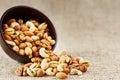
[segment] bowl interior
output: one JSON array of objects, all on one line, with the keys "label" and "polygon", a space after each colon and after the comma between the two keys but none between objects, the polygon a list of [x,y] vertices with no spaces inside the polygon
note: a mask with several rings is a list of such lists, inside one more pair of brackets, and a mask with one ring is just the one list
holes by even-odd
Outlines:
[{"label": "bowl interior", "polygon": [[[0,34],[1,32],[0,37],[1,37],[0,42],[3,49],[10,57],[20,62],[25,63],[30,62],[30,59],[27,57],[19,55],[13,51],[9,45],[7,45],[7,43],[5,41],[2,32],[3,34],[3,24],[4,24],[10,19],[15,18],[16,20],[21,19],[25,20],[23,21],[25,22],[30,19],[33,19],[41,23],[44,22],[46,22],[48,25],[49,30],[51,37],[55,40],[57,40],[56,33],[55,29],[52,23],[48,18],[47,16],[46,16],[41,12],[33,8],[25,6],[15,6],[17,7],[13,7],[7,10],[2,16],[0,22]],[[53,46],[51,47],[53,47],[52,50],[54,50],[56,44]]]}]

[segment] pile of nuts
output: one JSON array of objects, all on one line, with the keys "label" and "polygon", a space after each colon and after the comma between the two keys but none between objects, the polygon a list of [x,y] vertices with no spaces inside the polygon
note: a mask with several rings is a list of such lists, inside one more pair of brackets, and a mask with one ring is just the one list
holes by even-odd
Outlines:
[{"label": "pile of nuts", "polygon": [[44,48],[48,50],[51,50],[53,45],[55,44],[55,39],[54,41],[50,35],[48,27],[47,29],[47,24],[45,22],[41,23],[40,23],[35,20],[29,20],[25,22],[27,23],[24,23],[22,19],[19,19],[17,22],[16,19],[11,19],[7,21],[6,24],[3,25],[4,30],[3,31],[4,37],[7,43],[11,46],[14,51],[20,55],[27,56],[30,58],[34,57],[38,57],[39,55],[39,49],[43,47]]},{"label": "pile of nuts", "polygon": [[59,53],[60,54],[55,53],[52,51],[52,47],[55,43],[55,42],[50,35],[49,28],[48,30],[46,22],[40,23],[35,20],[29,20],[24,23],[22,19],[19,19],[17,22],[16,19],[11,19],[7,21],[6,24],[2,25],[4,26],[3,32],[6,43],[8,43],[15,52],[20,55],[29,57],[31,60],[32,61],[22,66],[19,66],[15,71],[16,75],[21,76],[32,76],[41,77],[46,75],[51,76],[55,76],[58,78],[62,79],[67,78],[67,74],[77,75],[81,75],[88,70],[86,69],[88,68],[90,63],[86,60],[85,60],[81,57],[74,57],[70,55],[68,55],[67,51],[64,50]]},{"label": "pile of nuts", "polygon": [[62,79],[67,78],[68,73],[69,74],[74,75],[82,75],[85,71],[86,73],[88,66],[89,68],[90,63],[86,60],[85,60],[81,57],[76,57],[76,58],[70,55],[69,56],[65,50],[61,51],[58,55],[55,53],[51,51],[45,50],[45,48],[41,48],[40,51],[40,56],[43,58],[37,57],[35,57],[31,58],[31,62],[17,68],[15,72],[17,74],[15,75],[22,76],[28,76],[41,77],[46,75],[51,76],[56,76],[58,78]]}]

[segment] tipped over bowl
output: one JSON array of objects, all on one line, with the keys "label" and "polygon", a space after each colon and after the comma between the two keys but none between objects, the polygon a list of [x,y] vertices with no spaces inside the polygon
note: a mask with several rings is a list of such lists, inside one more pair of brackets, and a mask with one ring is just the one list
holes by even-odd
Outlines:
[{"label": "tipped over bowl", "polygon": [[30,19],[38,21],[39,23],[43,23],[43,22],[47,23],[47,27],[49,30],[50,35],[52,38],[53,39],[56,41],[54,45],[52,45],[52,49],[50,50],[54,50],[55,46],[57,42],[57,38],[56,31],[53,24],[52,23],[46,15],[39,11],[33,8],[26,6],[16,6],[11,8],[10,8],[4,12],[4,13],[1,18],[0,23],[0,43],[2,48],[8,56],[9,56],[13,59],[19,62],[24,63],[30,62],[31,59],[27,56],[20,55],[12,49],[13,48],[9,45],[8,44],[6,41],[3,32],[4,34],[4,30],[3,25],[6,24],[7,21],[11,19],[17,19],[15,20],[22,19],[23,19],[25,23],[27,20],[31,20]]}]

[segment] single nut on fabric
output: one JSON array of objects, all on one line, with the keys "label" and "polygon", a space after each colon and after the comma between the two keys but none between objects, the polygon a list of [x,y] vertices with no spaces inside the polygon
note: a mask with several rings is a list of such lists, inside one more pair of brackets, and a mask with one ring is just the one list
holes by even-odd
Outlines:
[{"label": "single nut on fabric", "polygon": [[67,78],[67,74],[66,74],[63,72],[58,72],[56,75],[57,78],[63,79]]}]

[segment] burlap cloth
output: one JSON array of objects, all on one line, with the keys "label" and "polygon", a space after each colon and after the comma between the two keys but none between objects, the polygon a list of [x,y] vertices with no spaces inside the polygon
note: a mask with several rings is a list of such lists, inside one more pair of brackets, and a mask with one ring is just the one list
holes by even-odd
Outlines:
[{"label": "burlap cloth", "polygon": [[[58,38],[57,45],[54,51],[58,53],[60,50],[65,49],[69,52],[75,56],[81,56],[91,62],[91,66],[87,69],[89,70],[81,76],[74,76],[70,75],[66,80],[120,80],[120,0],[0,0],[0,16],[2,15],[5,10],[13,6],[20,5],[25,5],[33,7],[41,11],[47,15],[53,23],[56,29]],[[15,61],[6,55],[0,46],[0,80],[57,80],[57,78],[53,77],[45,76],[47,77],[38,77],[40,78],[34,77],[19,77],[15,75],[14,70],[15,70],[17,66],[22,65],[22,64],[16,61]]]}]

